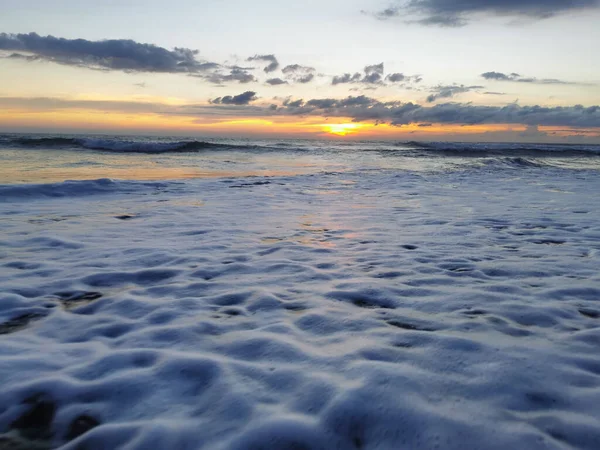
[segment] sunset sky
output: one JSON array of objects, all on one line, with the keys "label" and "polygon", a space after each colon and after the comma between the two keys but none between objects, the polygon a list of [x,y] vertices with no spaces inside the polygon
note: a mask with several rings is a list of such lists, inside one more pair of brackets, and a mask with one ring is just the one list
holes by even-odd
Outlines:
[{"label": "sunset sky", "polygon": [[270,0],[251,2],[240,0],[104,0],[0,0],[0,131],[5,132],[69,132],[241,137],[276,137],[515,141],[600,143],[600,8],[599,0],[407,0],[306,0],[302,1]]}]

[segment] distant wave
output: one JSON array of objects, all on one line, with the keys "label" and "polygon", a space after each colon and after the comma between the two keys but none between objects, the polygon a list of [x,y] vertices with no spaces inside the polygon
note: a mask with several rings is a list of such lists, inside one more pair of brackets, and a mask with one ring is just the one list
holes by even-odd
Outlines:
[{"label": "distant wave", "polygon": [[36,138],[32,137],[5,137],[1,140],[4,144],[12,147],[35,148],[56,148],[75,149],[79,148],[83,149],[129,153],[154,153],[181,152],[197,152],[216,149],[255,149],[260,147],[255,145],[233,145],[192,140],[186,141],[162,142],[110,139],[84,138],[49,137]]},{"label": "distant wave", "polygon": [[549,157],[572,156],[600,156],[600,145],[568,144],[540,144],[518,143],[480,143],[448,142],[428,142],[408,141],[396,144],[397,147],[409,148],[415,150],[421,150],[420,155],[435,154],[451,156],[473,157],[492,156],[516,156]]}]

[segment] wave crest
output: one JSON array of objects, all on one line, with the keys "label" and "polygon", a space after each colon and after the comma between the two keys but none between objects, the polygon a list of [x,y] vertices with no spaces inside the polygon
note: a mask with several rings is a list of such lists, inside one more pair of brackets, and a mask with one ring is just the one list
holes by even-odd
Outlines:
[{"label": "wave crest", "polygon": [[156,153],[179,152],[198,152],[207,150],[226,149],[253,149],[258,146],[228,144],[191,140],[167,142],[162,142],[138,140],[105,139],[97,138],[77,138],[55,137],[29,138],[31,137],[18,137],[3,140],[8,146],[30,148],[51,148],[84,149],[115,152],[132,153]]}]

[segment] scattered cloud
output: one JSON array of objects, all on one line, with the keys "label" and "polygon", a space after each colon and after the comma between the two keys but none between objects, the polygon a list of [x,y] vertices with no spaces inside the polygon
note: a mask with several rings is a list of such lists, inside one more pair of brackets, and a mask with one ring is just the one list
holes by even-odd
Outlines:
[{"label": "scattered cloud", "polygon": [[291,64],[293,65],[288,65],[281,70],[286,76],[289,79],[297,83],[306,84],[313,80],[315,76],[315,69],[312,67],[304,66],[297,64]]},{"label": "scattered cloud", "polygon": [[345,73],[332,78],[332,85],[345,84],[361,84],[365,85],[364,89],[373,88],[386,85],[387,83],[396,84],[401,84],[405,86],[411,83],[418,83],[422,81],[422,77],[419,75],[414,75],[410,76],[402,73],[391,73],[384,77],[384,63],[382,63],[364,66],[363,73],[358,72],[352,73]]},{"label": "scattered cloud", "polygon": [[504,81],[514,81],[516,77],[519,77],[520,75],[516,73],[507,74],[499,72],[491,71],[490,72],[486,72],[481,74],[480,76],[487,80]]},{"label": "scattered cloud", "polygon": [[349,83],[356,83],[361,81],[362,75],[357,72],[353,74],[348,73],[338,76],[334,76],[332,80],[332,85],[342,84]]},{"label": "scattered cloud", "polygon": [[255,77],[244,68],[239,68],[235,67],[237,68],[232,68],[228,74],[224,74],[220,72],[213,72],[207,75],[200,76],[213,83],[218,84],[223,84],[227,82],[236,82],[244,84],[257,81]]},{"label": "scattered cloud", "polygon": [[384,66],[383,61],[382,63],[373,65],[369,65],[364,68],[365,75],[362,80],[363,83],[374,84],[378,84],[382,82],[383,75],[384,71]]},{"label": "scattered cloud", "polygon": [[287,107],[292,109],[301,107],[304,103],[303,99],[293,100],[292,102],[291,98],[286,98],[283,102],[283,106]]},{"label": "scattered cloud", "polygon": [[269,73],[273,72],[278,69],[280,65],[277,59],[273,54],[263,55],[258,55],[247,58],[247,61],[259,61],[268,62],[269,64],[263,68],[264,72]]},{"label": "scattered cloud", "polygon": [[197,50],[176,47],[172,51],[152,44],[140,43],[132,40],[118,39],[95,41],[80,39],[68,39],[51,36],[41,36],[35,33],[21,34],[0,33],[0,50],[15,52],[8,57],[30,61],[47,61],[60,64],[99,70],[111,70],[131,72],[198,73],[218,67],[216,63],[199,60]]},{"label": "scattered cloud", "polygon": [[386,76],[386,80],[391,82],[393,83],[405,81],[405,80],[407,77],[402,73],[394,73]]},{"label": "scattered cloud", "polygon": [[253,101],[257,99],[256,92],[251,91],[247,91],[243,93],[235,96],[230,96],[218,97],[210,101],[211,104],[234,105],[248,105]]},{"label": "scattered cloud", "polygon": [[548,85],[579,85],[588,86],[591,84],[585,83],[573,82],[549,78],[543,78],[541,79],[533,77],[524,77],[517,73],[512,73],[506,74],[501,72],[491,71],[480,74],[481,77],[487,80],[496,81],[515,82]]},{"label": "scattered cloud", "polygon": [[453,84],[454,85],[439,85],[431,89],[433,93],[429,95],[426,99],[427,103],[431,103],[439,99],[444,99],[453,97],[456,95],[472,91],[478,89],[482,89],[484,86],[469,86]]},{"label": "scattered cloud", "polygon": [[515,18],[524,18],[536,20],[540,20],[575,11],[600,7],[598,0],[486,0],[451,1],[445,0],[396,0],[388,7],[372,14],[379,19],[384,20],[399,17],[405,18],[406,22],[432,26],[449,27],[461,27],[466,25],[476,17],[486,16],[499,16]]},{"label": "scattered cloud", "polygon": [[376,84],[382,84],[384,69],[384,62],[377,64],[364,66],[363,74],[357,72],[353,74],[348,73],[338,76],[334,76],[332,80],[332,85],[351,83]]},{"label": "scattered cloud", "polygon": [[266,80],[266,83],[273,86],[285,84],[288,84],[288,82],[280,78],[272,78]]}]

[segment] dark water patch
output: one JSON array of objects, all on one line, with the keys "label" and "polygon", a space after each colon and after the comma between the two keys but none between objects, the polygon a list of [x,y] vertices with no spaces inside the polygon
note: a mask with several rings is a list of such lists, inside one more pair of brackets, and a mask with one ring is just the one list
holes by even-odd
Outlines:
[{"label": "dark water patch", "polygon": [[177,276],[182,271],[171,269],[149,269],[136,272],[113,272],[92,274],[83,278],[82,281],[88,285],[94,287],[107,287],[120,285],[129,283],[133,283],[144,286],[165,281]]},{"label": "dark water patch", "polygon": [[9,334],[17,332],[27,327],[31,322],[39,320],[45,317],[45,314],[35,313],[26,313],[13,318],[4,323],[0,324],[0,335]]},{"label": "dark water patch", "polygon": [[36,440],[28,439],[22,436],[20,436],[18,432],[12,431],[11,432],[0,434],[0,450],[48,450],[52,448],[50,440]]},{"label": "dark water patch", "polygon": [[410,244],[404,244],[406,245],[401,245],[402,248],[409,250],[414,250],[418,249],[418,246]]},{"label": "dark water patch", "polygon": [[378,303],[371,301],[368,299],[357,298],[357,299],[352,300],[352,304],[353,304],[358,307],[362,308],[371,309],[381,308],[386,309],[393,309],[393,306]]},{"label": "dark water patch", "polygon": [[14,261],[8,263],[4,265],[6,267],[15,269],[20,270],[34,270],[39,268],[42,267],[42,264],[36,263],[32,263],[21,261]]},{"label": "dark water patch", "polygon": [[264,185],[268,185],[272,183],[269,181],[255,181],[257,182],[246,183],[242,183],[235,185],[231,185],[227,187],[231,188],[246,188],[250,187]]},{"label": "dark water patch", "polygon": [[437,331],[437,329],[430,327],[407,322],[396,319],[387,321],[388,324],[392,326],[406,330],[415,331],[423,331],[432,332]]},{"label": "dark water patch", "polygon": [[541,240],[537,240],[531,241],[532,243],[542,245],[562,245],[566,243],[566,241],[565,240],[555,239],[539,239]]},{"label": "dark water patch", "polygon": [[56,217],[52,218],[48,218],[30,219],[29,218],[28,223],[40,225],[46,224],[48,223],[59,222],[67,220],[66,218],[61,218]]},{"label": "dark water patch", "polygon": [[600,317],[600,311],[588,308],[579,308],[578,310],[580,314],[581,314],[587,317],[596,319]]},{"label": "dark water patch", "polygon": [[75,308],[82,305],[90,303],[102,297],[103,295],[102,293],[94,291],[67,291],[63,292],[59,292],[54,294],[60,301],[67,310]]},{"label": "dark water patch", "polygon": [[394,342],[392,345],[395,347],[400,348],[404,348],[406,349],[413,348],[413,344],[412,343],[404,342]]},{"label": "dark water patch", "polygon": [[68,441],[75,439],[91,430],[92,429],[100,425],[100,421],[88,415],[83,414],[75,418],[71,423],[65,437]]},{"label": "dark water patch", "polygon": [[474,268],[469,266],[448,264],[440,264],[440,268],[441,268],[454,273],[464,273],[471,272],[475,269]]},{"label": "dark water patch", "polygon": [[372,309],[378,308],[389,309],[394,309],[396,306],[393,300],[392,300],[382,293],[377,291],[368,289],[363,291],[350,291],[340,290],[329,292],[326,297],[341,301],[348,302],[358,307]]},{"label": "dark water patch", "polygon": [[530,405],[537,409],[547,409],[551,408],[555,406],[557,402],[557,400],[551,396],[543,392],[530,392],[525,394],[526,399]]},{"label": "dark water patch", "polygon": [[24,400],[23,404],[27,405],[26,411],[19,417],[10,424],[10,428],[14,430],[18,430],[20,434],[26,438],[38,440],[43,439],[48,439],[52,437],[51,426],[56,410],[56,406],[53,400],[44,394],[37,394]]},{"label": "dark water patch", "polygon": [[222,313],[232,317],[241,316],[246,315],[243,309],[239,308],[226,308],[221,311]]},{"label": "dark water patch", "polygon": [[302,304],[298,303],[287,303],[283,305],[284,309],[295,312],[298,312],[303,311],[308,309],[308,307]]},{"label": "dark water patch", "polygon": [[463,310],[462,314],[472,317],[475,317],[487,314],[487,311],[480,309],[472,309],[464,311]]},{"label": "dark water patch", "polygon": [[386,272],[381,272],[373,275],[374,278],[389,279],[396,278],[404,275],[407,273],[396,271],[388,271]]}]

